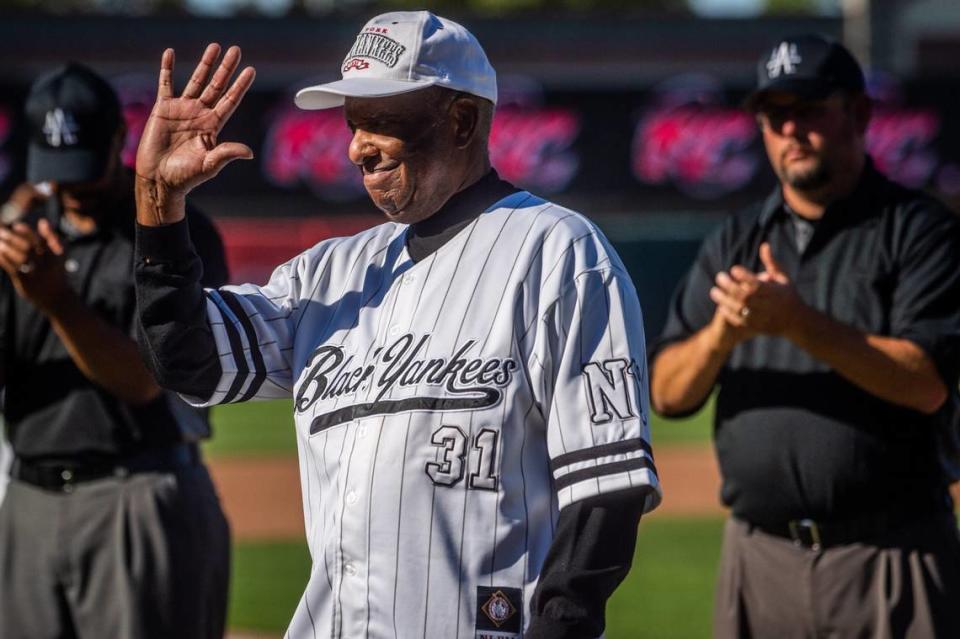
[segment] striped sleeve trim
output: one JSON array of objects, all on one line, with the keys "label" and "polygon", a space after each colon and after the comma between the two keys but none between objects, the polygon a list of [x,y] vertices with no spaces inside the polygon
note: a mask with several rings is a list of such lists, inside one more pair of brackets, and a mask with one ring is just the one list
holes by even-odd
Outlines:
[{"label": "striped sleeve trim", "polygon": [[551,472],[555,473],[565,466],[585,461],[593,460],[603,457],[632,453],[638,451],[643,451],[652,461],[653,455],[652,448],[648,442],[642,438],[635,438],[575,451],[557,456],[550,461]]},{"label": "striped sleeve trim", "polygon": [[208,298],[219,310],[224,320],[223,324],[228,340],[232,357],[236,368],[236,373],[230,386],[220,403],[229,403],[234,402],[249,374],[249,367],[244,352],[242,341],[237,326],[238,321],[233,312],[218,292],[212,289],[206,292]]},{"label": "striped sleeve trim", "polygon": [[646,469],[656,474],[656,470],[651,460],[644,457],[632,459],[589,467],[567,473],[555,479],[555,490],[560,491],[574,484],[595,478],[627,472],[633,470]]},{"label": "striped sleeve trim", "polygon": [[659,504],[661,494],[657,470],[654,464],[652,450],[648,442],[641,437],[601,445],[560,455],[553,459],[550,464],[554,479],[554,488],[558,497],[558,504],[561,509],[572,503],[591,497],[621,491],[636,491],[640,489],[645,495],[645,511],[651,510]]},{"label": "striped sleeve trim", "polygon": [[259,340],[252,322],[243,308],[239,300],[234,293],[226,290],[220,290],[220,294],[222,298],[235,314],[245,334],[250,351],[254,370],[253,380],[238,401],[247,401],[258,393],[266,377],[266,368],[260,348]]}]

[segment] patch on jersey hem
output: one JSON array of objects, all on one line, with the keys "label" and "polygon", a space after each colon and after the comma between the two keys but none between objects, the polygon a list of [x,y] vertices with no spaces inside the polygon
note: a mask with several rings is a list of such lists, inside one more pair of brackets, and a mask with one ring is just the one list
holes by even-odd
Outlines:
[{"label": "patch on jersey hem", "polygon": [[495,587],[489,587],[477,586],[477,592],[476,639],[520,639],[522,627],[522,592],[520,588]]}]

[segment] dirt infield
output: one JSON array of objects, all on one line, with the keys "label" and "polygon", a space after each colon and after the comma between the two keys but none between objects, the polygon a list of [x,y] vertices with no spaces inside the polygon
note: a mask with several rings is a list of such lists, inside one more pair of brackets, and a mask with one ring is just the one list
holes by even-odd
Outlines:
[{"label": "dirt infield", "polygon": [[[301,539],[304,533],[298,463],[294,457],[239,457],[211,459],[210,466],[236,540]],[[718,502],[719,480],[715,458],[711,448],[700,445],[666,447],[656,452],[656,462],[666,497],[656,516],[690,516],[720,514],[722,510]]]}]

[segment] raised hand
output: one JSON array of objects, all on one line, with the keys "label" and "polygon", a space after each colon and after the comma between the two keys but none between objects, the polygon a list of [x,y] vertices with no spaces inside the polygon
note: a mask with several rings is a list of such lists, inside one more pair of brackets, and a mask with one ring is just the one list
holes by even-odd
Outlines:
[{"label": "raised hand", "polygon": [[254,80],[255,74],[253,67],[246,67],[230,85],[230,80],[239,65],[241,54],[239,47],[229,47],[211,79],[211,73],[220,54],[220,45],[209,44],[181,95],[176,98],[173,86],[174,50],[166,49],[162,56],[157,99],[140,140],[136,160],[138,221],[142,224],[151,225],[170,224],[184,217],[184,198],[191,189],[215,176],[232,160],[253,158],[252,150],[245,144],[234,142],[217,143],[218,135],[237,107]]}]

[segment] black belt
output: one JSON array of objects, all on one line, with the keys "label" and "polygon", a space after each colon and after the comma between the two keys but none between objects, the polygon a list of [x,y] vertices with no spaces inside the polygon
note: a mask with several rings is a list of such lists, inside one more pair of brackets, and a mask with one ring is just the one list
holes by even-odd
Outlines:
[{"label": "black belt", "polygon": [[818,521],[808,518],[792,520],[778,524],[744,522],[750,526],[771,535],[792,540],[795,544],[815,551],[834,546],[869,541],[911,523],[931,520],[938,517],[948,517],[953,516],[947,511],[914,508],[906,512],[898,512],[886,511],[861,514],[857,517],[836,521]]},{"label": "black belt", "polygon": [[52,464],[26,461],[15,457],[10,470],[10,476],[14,479],[48,490],[64,492],[72,492],[76,484],[111,477],[125,477],[131,474],[146,472],[162,472],[196,466],[202,462],[198,445],[191,443],[182,443],[172,446],[150,449],[125,457],[100,463]]}]

